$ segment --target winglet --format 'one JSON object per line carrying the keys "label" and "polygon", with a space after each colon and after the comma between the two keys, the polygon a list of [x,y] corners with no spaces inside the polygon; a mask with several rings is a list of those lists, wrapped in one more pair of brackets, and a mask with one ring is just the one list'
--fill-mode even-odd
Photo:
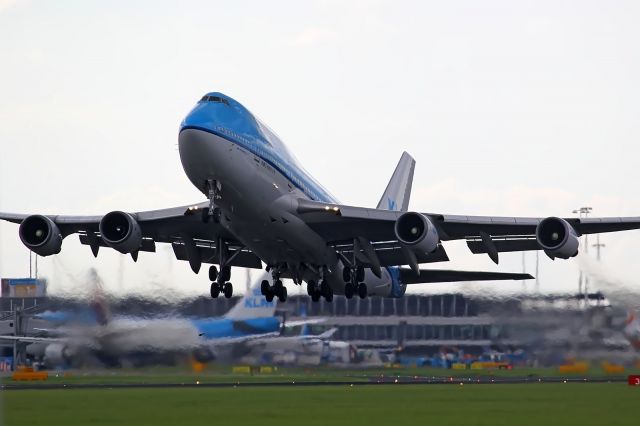
{"label": "winglet", "polygon": [[415,160],[406,152],[403,153],[389,182],[377,206],[378,209],[397,211],[407,211],[409,203],[415,166]]}

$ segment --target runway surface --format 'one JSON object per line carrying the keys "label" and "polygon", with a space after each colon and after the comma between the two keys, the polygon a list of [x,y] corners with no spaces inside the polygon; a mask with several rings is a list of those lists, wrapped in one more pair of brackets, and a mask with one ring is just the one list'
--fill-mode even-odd
{"label": "runway surface", "polygon": [[167,383],[108,383],[103,384],[97,383],[71,383],[67,384],[59,383],[40,383],[36,384],[28,383],[6,383],[0,384],[0,390],[30,390],[39,389],[43,390],[127,388],[224,388],[251,387],[305,387],[328,386],[365,386],[390,385],[475,385],[482,384],[486,385],[517,384],[562,383],[627,383],[627,376],[595,377],[536,377],[532,376],[520,377],[432,377],[410,376],[386,376],[366,377],[358,376],[353,380],[329,381],[283,381],[261,382],[236,382],[214,383],[185,382]]}

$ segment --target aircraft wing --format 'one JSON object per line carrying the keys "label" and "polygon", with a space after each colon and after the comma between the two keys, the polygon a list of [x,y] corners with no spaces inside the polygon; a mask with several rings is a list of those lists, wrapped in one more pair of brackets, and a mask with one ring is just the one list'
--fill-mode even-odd
{"label": "aircraft wing", "polygon": [[303,319],[290,321],[288,320],[284,323],[284,327],[288,328],[292,327],[291,328],[299,326],[315,324],[319,324],[325,322],[327,318],[306,318],[308,319]]}
{"label": "aircraft wing", "polygon": [[273,332],[259,334],[245,335],[247,336],[229,337],[215,338],[206,341],[206,344],[213,347],[218,346],[237,344],[245,343],[266,338],[270,338],[279,336],[281,332],[277,331]]}
{"label": "aircraft wing", "polygon": [[[142,244],[132,255],[136,260],[138,251],[155,252],[155,242],[170,243],[178,260],[189,261],[191,268],[198,272],[202,263],[219,263],[216,249],[218,239],[222,238],[228,245],[230,266],[262,269],[261,261],[254,253],[245,249],[229,231],[221,225],[212,222],[204,223],[202,213],[208,209],[208,201],[198,204],[158,210],[129,213],[138,224],[142,235]],[[103,216],[77,216],[47,215],[58,227],[63,238],[74,233],[79,234],[80,242],[91,247],[93,253],[96,257],[100,247],[106,247],[106,243],[101,238],[99,226]],[[23,214],[0,213],[0,219],[19,224],[30,215]]]}
{"label": "aircraft wing", "polygon": [[59,338],[46,337],[26,336],[2,335],[0,335],[0,340],[11,341],[15,341],[29,343],[63,343],[68,341],[67,339]]}
{"label": "aircraft wing", "polygon": [[427,283],[450,282],[477,281],[518,280],[532,279],[533,278],[530,274],[522,273],[508,273],[494,272],[472,271],[443,270],[431,269],[420,269],[419,275],[416,275],[412,269],[406,268],[400,268],[400,281],[404,284],[418,284]]}
{"label": "aircraft wing", "polygon": [[[377,263],[381,266],[387,266],[408,264],[406,255],[396,237],[394,227],[396,220],[405,212],[324,203],[299,199],[297,211],[308,225],[323,237],[349,260],[355,250],[362,264]],[[428,218],[438,231],[439,238],[444,241],[465,239],[472,253],[492,253],[497,264],[497,252],[542,250],[535,237],[536,227],[546,218],[464,216],[428,213],[421,213]],[[563,218],[575,231],[577,235],[612,232],[636,229],[640,229],[640,217],[611,217],[607,218]],[[415,253],[418,264],[423,263],[444,261],[448,260],[444,247],[440,245],[433,253]],[[379,258],[373,263],[364,248],[369,245]],[[359,244],[353,241],[359,239]]]}

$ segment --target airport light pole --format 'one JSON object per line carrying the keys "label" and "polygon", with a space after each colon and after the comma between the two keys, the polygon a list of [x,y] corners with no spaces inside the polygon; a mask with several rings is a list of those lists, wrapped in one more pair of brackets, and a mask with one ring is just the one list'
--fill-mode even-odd
{"label": "airport light pole", "polygon": [[[587,218],[593,209],[592,207],[588,207],[584,206],[586,207],[581,207],[572,211],[574,214],[578,214],[580,219]],[[583,273],[581,268],[579,274],[579,294],[583,294]],[[584,276],[584,296],[586,300],[588,297],[588,277]],[[585,253],[588,253],[588,236],[585,234],[584,239]]]}
{"label": "airport light pole", "polygon": [[[524,250],[522,253],[522,272],[523,274],[526,273],[526,260],[525,256],[526,252]],[[522,287],[523,293],[526,293],[527,291],[526,284],[526,280],[523,279],[522,282]]]}
{"label": "airport light pole", "polygon": [[536,250],[536,255],[535,274],[535,292],[538,293],[540,292],[540,288],[539,271],[539,250]]}
{"label": "airport light pole", "polygon": [[596,249],[596,253],[597,261],[599,262],[601,259],[601,249],[607,246],[606,245],[606,244],[600,242],[600,234],[597,234],[596,237],[596,244],[593,244],[592,247],[594,247]]}

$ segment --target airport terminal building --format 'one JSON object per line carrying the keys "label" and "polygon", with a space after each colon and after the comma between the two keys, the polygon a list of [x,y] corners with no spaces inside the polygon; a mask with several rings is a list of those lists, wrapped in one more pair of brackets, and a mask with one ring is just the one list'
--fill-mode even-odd
{"label": "airport terminal building", "polygon": [[[313,326],[318,333],[325,329],[336,327],[335,340],[343,340],[362,348],[386,349],[401,348],[405,354],[420,356],[431,355],[445,349],[462,350],[466,353],[478,354],[488,350],[507,351],[539,345],[553,341],[565,349],[585,342],[576,342],[575,337],[584,334],[585,312],[589,312],[587,326],[595,321],[602,325],[599,330],[611,328],[611,307],[604,296],[596,293],[586,296],[533,296],[489,298],[459,294],[435,294],[431,295],[409,294],[401,298],[345,298],[339,295],[330,303],[323,300],[315,303],[306,295],[291,295],[286,303],[279,303],[277,312],[288,320],[300,319],[305,316],[326,318],[323,323]],[[166,304],[146,299],[130,298],[111,302],[112,314],[136,316],[176,315],[194,318],[209,318],[223,315],[238,301],[240,297],[213,299],[202,297],[174,304]],[[10,311],[16,308],[31,311],[72,309],[82,307],[81,302],[57,298],[33,297],[27,298],[5,297],[1,299],[4,322],[3,333],[11,332],[7,327],[14,318]],[[556,336],[559,324],[566,326],[565,335]],[[589,329],[587,343],[594,344],[593,334]],[[28,317],[23,324],[28,330]],[[624,346],[624,341],[620,339],[619,344]],[[599,336],[601,340],[608,336]]]}

